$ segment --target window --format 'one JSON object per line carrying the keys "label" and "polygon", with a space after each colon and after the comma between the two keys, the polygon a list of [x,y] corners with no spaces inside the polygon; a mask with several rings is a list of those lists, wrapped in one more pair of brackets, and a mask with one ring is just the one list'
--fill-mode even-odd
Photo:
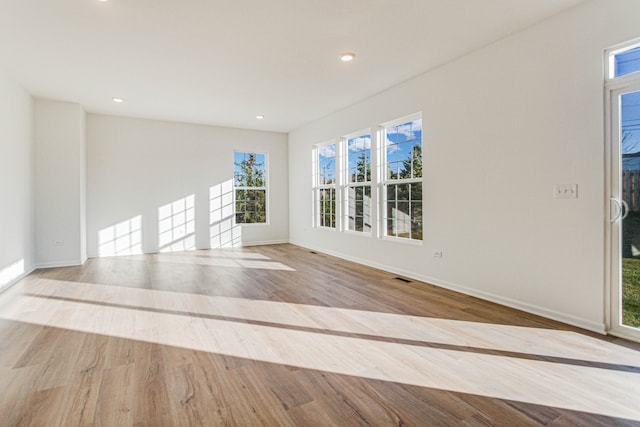
{"label": "window", "polygon": [[613,334],[640,341],[640,313],[638,309],[638,290],[637,263],[638,247],[637,243],[640,233],[638,208],[640,204],[637,179],[640,174],[640,38],[606,51],[607,77],[605,84],[605,93],[606,153],[608,158],[605,167],[606,199],[610,199],[611,209],[607,213],[610,223],[606,230],[608,246],[606,267],[611,274],[607,277],[607,287],[611,295],[608,311],[608,324]]}
{"label": "window", "polygon": [[623,49],[611,52],[609,66],[610,67],[609,74],[610,79],[626,75],[631,73],[640,71],[640,47],[636,44],[634,45],[628,46]]}
{"label": "window", "polygon": [[266,154],[262,153],[234,152],[234,186],[235,208],[235,220],[236,224],[242,224],[267,223],[267,208],[266,204],[267,196],[267,181]]}
{"label": "window", "polygon": [[384,205],[383,212],[385,236],[415,240],[421,241],[423,236],[422,199],[422,120],[418,117],[413,117],[391,123],[383,126],[381,151],[384,159],[382,185]]}
{"label": "window", "polygon": [[353,231],[371,233],[371,133],[366,133],[356,136],[346,138],[347,176],[346,181],[347,215],[347,229]]}
{"label": "window", "polygon": [[333,143],[316,146],[315,155],[316,162],[314,184],[315,225],[319,227],[336,228],[337,209],[336,200],[336,173],[337,145]]}

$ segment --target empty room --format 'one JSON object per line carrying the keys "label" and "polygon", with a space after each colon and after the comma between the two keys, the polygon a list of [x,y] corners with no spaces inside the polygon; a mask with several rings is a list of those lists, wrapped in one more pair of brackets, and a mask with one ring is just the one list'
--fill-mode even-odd
{"label": "empty room", "polygon": [[0,0],[0,426],[636,426],[640,425],[640,5],[637,0],[182,0]]}

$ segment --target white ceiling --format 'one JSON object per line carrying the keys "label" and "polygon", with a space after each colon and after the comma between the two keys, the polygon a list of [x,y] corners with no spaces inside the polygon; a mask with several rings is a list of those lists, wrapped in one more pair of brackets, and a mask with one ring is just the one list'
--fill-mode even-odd
{"label": "white ceiling", "polygon": [[[385,89],[573,6],[581,0],[110,0],[0,0],[0,66],[35,96],[79,103],[91,112],[286,132],[368,97]],[[357,52],[356,61],[341,64],[337,56],[344,51]],[[124,97],[125,103],[115,105],[111,97]],[[257,121],[256,114],[265,114],[265,120]]]}

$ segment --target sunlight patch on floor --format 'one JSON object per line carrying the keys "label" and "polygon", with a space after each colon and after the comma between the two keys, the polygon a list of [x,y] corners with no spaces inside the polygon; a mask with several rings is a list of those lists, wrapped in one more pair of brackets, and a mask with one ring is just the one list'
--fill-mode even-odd
{"label": "sunlight patch on floor", "polygon": [[[635,351],[573,332],[422,317],[286,303],[107,286],[33,278],[22,283],[22,292],[0,315],[4,319],[119,337],[310,369],[524,402],[630,419],[640,421],[640,410],[636,403],[640,390],[640,373],[605,367],[613,364],[640,367],[640,354]],[[485,349],[547,356],[566,359],[566,363],[543,361],[473,350]],[[583,361],[602,363],[604,367],[581,366]],[[323,331],[361,334],[357,338]],[[436,343],[452,346],[447,348],[427,345]],[[415,344],[393,340],[414,340]],[[383,341],[372,337],[390,338]]]}
{"label": "sunlight patch on floor", "polygon": [[168,257],[161,255],[156,255],[155,260],[159,262],[172,263],[179,263],[191,265],[200,265],[220,267],[245,268],[254,269],[264,269],[290,271],[295,271],[294,269],[280,262],[268,260],[259,260],[245,259],[230,257],[209,257],[197,258],[187,255],[183,256],[175,255]]}

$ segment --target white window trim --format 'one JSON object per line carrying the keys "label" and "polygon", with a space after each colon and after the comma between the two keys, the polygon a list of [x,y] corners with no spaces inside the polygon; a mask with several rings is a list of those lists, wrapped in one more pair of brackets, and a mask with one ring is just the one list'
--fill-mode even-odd
{"label": "white window trim", "polygon": [[[621,92],[633,91],[640,86],[640,72],[634,72],[618,77],[614,77],[614,56],[620,53],[640,47],[640,38],[638,38],[605,50],[605,100],[604,104],[605,118],[605,203],[609,207],[610,199],[617,191],[612,194],[613,183],[616,182],[615,173],[616,169],[613,164],[620,154],[610,147],[618,144],[616,135],[620,130],[611,103]],[[638,341],[638,329],[622,324],[618,319],[622,314],[622,307],[614,307],[614,303],[621,300],[622,287],[617,284],[620,279],[621,272],[611,265],[612,259],[620,257],[619,250],[614,243],[619,243],[618,238],[613,236],[621,231],[608,225],[605,235],[605,253],[608,260],[605,264],[605,320],[607,331],[614,335],[634,341]]]}
{"label": "white window trim", "polygon": [[[378,227],[378,237],[383,240],[419,246],[423,246],[425,232],[424,231],[424,169],[422,177],[397,180],[389,180],[387,174],[386,140],[385,136],[386,128],[412,121],[418,120],[422,120],[422,112],[418,112],[390,121],[379,124],[377,140],[378,170],[378,191],[379,197],[378,210],[379,214]],[[422,189],[423,214],[422,223],[422,229],[423,239],[420,240],[387,235],[387,213],[386,215],[387,202],[386,185],[393,184],[411,184],[413,183],[422,183]],[[424,166],[424,121],[423,123],[422,152]]]}
{"label": "white window trim", "polygon": [[[313,146],[313,171],[312,175],[313,187],[313,221],[312,225],[315,229],[330,231],[339,231],[341,226],[340,215],[340,196],[339,192],[341,167],[339,163],[341,160],[340,145],[340,141],[336,140],[330,140],[323,143],[317,144]],[[335,169],[334,173],[335,179],[333,184],[320,184],[319,162],[320,148],[329,145],[335,145],[336,149],[335,165]],[[335,210],[335,227],[329,227],[321,224],[320,217],[320,191],[324,189],[333,189],[335,194],[334,198]]]}
{"label": "white window trim", "polygon": [[640,47],[640,38],[639,38],[620,44],[606,50],[605,51],[605,80],[609,83],[615,82],[616,84],[625,85],[627,81],[636,80],[640,71],[633,72],[625,75],[616,77],[615,75],[615,56],[623,52]]}
{"label": "white window trim", "polygon": [[[233,191],[233,218],[232,216],[234,226],[249,227],[262,227],[270,225],[270,197],[269,182],[270,172],[269,161],[270,157],[269,152],[252,150],[242,150],[238,149],[234,151],[234,160],[235,158],[235,153],[244,153],[263,154],[265,157],[265,187],[235,187],[235,161],[234,164]],[[244,190],[265,190],[265,222],[257,223],[236,223],[236,190]]]}
{"label": "white window trim", "polygon": [[381,240],[386,241],[404,244],[407,244],[417,246],[423,246],[423,241],[421,240],[404,238],[393,236],[391,236],[385,235],[381,237]]}
{"label": "white window trim", "polygon": [[[342,203],[344,210],[342,217],[343,226],[342,231],[346,233],[368,237],[372,236],[375,228],[374,219],[374,211],[375,207],[373,203],[374,182],[373,177],[374,172],[373,155],[375,151],[374,138],[374,134],[371,128],[366,128],[344,135],[341,139],[342,150],[341,151],[342,156],[341,163],[342,174],[341,172]],[[349,153],[348,140],[359,136],[369,135],[371,141],[370,154],[370,162],[371,174],[369,181],[352,183],[349,180]],[[369,217],[371,222],[369,231],[359,231],[349,229],[349,187],[369,187],[371,196]]]}

